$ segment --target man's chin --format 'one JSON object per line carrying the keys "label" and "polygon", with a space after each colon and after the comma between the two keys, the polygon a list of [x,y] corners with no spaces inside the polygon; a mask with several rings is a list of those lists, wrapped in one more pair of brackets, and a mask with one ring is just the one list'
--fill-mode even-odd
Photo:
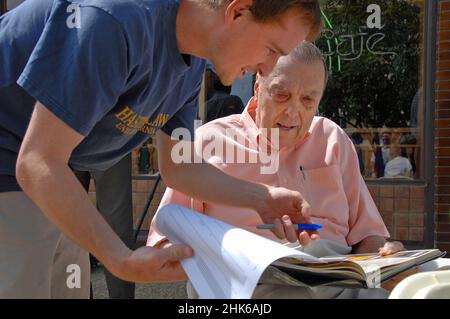
{"label": "man's chin", "polygon": [[237,81],[237,78],[233,78],[225,76],[221,78],[220,79],[221,83],[225,86],[231,86],[236,79]]}

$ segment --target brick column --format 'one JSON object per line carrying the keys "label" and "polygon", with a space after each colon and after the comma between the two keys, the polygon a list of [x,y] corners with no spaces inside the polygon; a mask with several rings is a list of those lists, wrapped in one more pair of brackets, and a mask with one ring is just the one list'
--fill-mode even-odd
{"label": "brick column", "polygon": [[435,238],[437,247],[443,250],[450,251],[450,1],[446,0],[441,0],[439,5],[438,40],[436,87],[436,112],[435,157],[436,161],[435,180],[435,213],[436,229]]}

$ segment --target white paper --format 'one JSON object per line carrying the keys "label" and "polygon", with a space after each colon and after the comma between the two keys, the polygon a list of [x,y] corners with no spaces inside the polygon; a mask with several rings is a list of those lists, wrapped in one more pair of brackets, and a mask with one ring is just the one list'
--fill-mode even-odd
{"label": "white paper", "polygon": [[156,216],[156,223],[158,230],[166,236],[174,244],[186,244],[194,249],[194,257],[182,261],[182,265],[200,298],[207,299],[227,299],[232,298],[247,299],[251,297],[258,281],[264,271],[272,262],[283,257],[293,257],[312,262],[320,262],[319,259],[257,235],[178,205],[170,204],[161,208]]}

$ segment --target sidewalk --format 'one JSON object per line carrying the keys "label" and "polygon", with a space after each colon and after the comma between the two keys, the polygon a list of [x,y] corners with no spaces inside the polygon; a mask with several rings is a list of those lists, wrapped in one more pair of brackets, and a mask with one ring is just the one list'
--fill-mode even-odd
{"label": "sidewalk", "polygon": [[[186,299],[187,297],[185,287],[187,283],[183,282],[181,283],[155,284],[136,284],[136,288],[135,295],[136,299]],[[91,275],[91,280],[93,287],[93,295],[94,299],[105,299],[109,298],[104,275],[103,272],[103,267],[93,267]]]}

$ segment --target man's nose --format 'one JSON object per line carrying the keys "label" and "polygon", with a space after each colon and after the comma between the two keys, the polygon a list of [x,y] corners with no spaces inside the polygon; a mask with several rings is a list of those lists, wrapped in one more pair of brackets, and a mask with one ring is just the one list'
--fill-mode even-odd
{"label": "man's nose", "polygon": [[268,57],[264,63],[262,63],[258,64],[258,68],[262,76],[267,76],[273,69],[278,61],[278,60],[280,57],[280,55],[278,54],[273,54],[273,55]]}
{"label": "man's nose", "polygon": [[299,109],[297,105],[294,104],[296,103],[289,102],[291,103],[287,103],[285,110],[285,114],[291,118],[295,118],[300,116],[298,110]]}

